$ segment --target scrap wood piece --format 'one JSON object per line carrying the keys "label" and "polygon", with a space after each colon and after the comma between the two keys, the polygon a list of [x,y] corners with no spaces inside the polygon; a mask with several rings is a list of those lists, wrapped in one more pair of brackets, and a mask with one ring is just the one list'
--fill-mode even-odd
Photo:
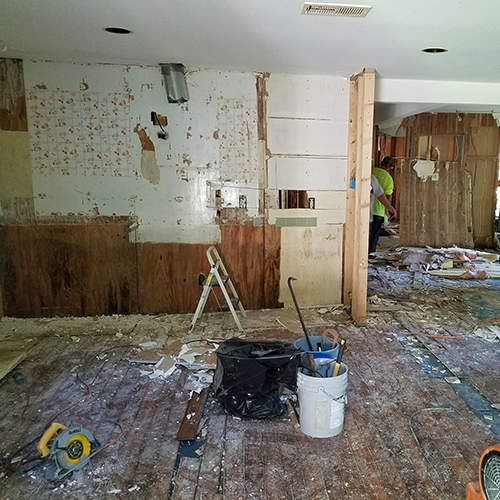
{"label": "scrap wood piece", "polygon": [[197,433],[199,424],[200,423],[206,401],[209,391],[209,387],[205,387],[199,394],[194,391],[189,402],[183,419],[180,426],[177,436],[177,440],[189,440],[194,439]]}
{"label": "scrap wood piece", "polygon": [[22,361],[26,356],[26,351],[5,351],[0,353],[0,380],[2,379]]}

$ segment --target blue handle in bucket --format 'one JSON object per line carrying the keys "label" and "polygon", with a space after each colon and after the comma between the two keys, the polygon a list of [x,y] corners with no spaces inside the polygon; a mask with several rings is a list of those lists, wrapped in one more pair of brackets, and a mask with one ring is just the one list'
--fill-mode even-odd
{"label": "blue handle in bucket", "polygon": [[314,359],[322,360],[315,363],[316,373],[320,375],[320,377],[329,377],[333,371],[333,367],[338,354],[338,345],[334,343],[333,339],[328,338],[329,343],[323,343],[323,336],[308,336],[313,345],[321,344],[322,351],[310,351],[308,348],[307,338],[303,337],[294,342],[294,346],[299,349],[302,349],[308,353],[313,355]]}

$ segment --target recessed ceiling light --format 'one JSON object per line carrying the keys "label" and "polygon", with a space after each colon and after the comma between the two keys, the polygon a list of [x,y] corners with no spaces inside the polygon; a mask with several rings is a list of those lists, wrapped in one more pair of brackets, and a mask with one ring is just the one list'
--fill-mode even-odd
{"label": "recessed ceiling light", "polygon": [[430,47],[432,48],[426,48],[422,49],[422,52],[429,53],[443,53],[448,51],[448,49],[435,47]]}
{"label": "recessed ceiling light", "polygon": [[124,28],[116,27],[107,27],[102,29],[105,31],[115,34],[128,34],[132,33],[132,31],[128,29]]}

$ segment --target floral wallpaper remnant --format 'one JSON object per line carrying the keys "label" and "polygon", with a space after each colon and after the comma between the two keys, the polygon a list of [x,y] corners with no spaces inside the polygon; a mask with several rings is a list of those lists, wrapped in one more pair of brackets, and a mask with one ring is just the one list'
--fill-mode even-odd
{"label": "floral wallpaper remnant", "polygon": [[33,89],[27,93],[27,108],[30,137],[31,163],[33,171],[45,175],[53,174],[68,175],[132,176],[136,173],[131,161],[130,112],[129,95],[117,93],[58,91]]}
{"label": "floral wallpaper remnant", "polygon": [[219,162],[222,179],[258,181],[258,151],[257,128],[257,109],[256,102],[248,99],[230,99],[221,97],[218,101],[219,155]]}

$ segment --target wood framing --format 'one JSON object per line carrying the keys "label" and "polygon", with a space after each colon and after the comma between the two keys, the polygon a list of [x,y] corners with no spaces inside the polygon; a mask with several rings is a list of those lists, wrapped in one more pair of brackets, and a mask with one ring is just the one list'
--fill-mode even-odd
{"label": "wood framing", "polygon": [[375,82],[375,69],[366,69],[351,78],[350,87],[350,100],[348,164],[349,176],[347,195],[346,228],[345,232],[343,296],[345,304],[351,307],[351,314],[357,321],[360,326],[366,322],[367,296],[368,244],[369,234],[370,212],[371,172],[372,165],[374,96]]}

